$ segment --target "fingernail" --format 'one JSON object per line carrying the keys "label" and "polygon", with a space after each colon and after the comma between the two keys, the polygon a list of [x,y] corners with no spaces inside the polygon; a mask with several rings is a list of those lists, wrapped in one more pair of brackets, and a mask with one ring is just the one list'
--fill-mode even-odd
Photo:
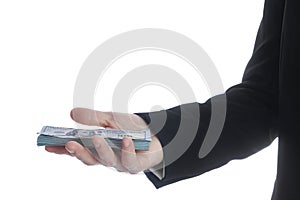
{"label": "fingernail", "polygon": [[124,142],[123,143],[125,148],[128,148],[130,145],[129,139],[124,139]]}
{"label": "fingernail", "polygon": [[65,148],[70,154],[74,154],[74,150],[73,150],[69,148],[65,147]]}
{"label": "fingernail", "polygon": [[95,140],[94,143],[94,147],[96,148],[100,148],[101,144],[99,142]]}
{"label": "fingernail", "polygon": [[73,110],[71,110],[70,115],[70,116],[73,120]]}
{"label": "fingernail", "polygon": [[100,140],[99,136],[94,136],[92,140],[93,144],[95,148],[99,148],[101,146],[101,142],[98,140]]}

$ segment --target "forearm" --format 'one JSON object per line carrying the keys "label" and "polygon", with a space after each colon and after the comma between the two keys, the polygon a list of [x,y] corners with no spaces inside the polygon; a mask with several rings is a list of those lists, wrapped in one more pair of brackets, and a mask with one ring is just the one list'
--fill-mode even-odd
{"label": "forearm", "polygon": [[[160,118],[160,115],[167,114],[164,128],[158,131],[154,131],[164,147],[164,159],[166,162],[164,179],[160,181],[150,173],[145,173],[154,183],[158,187],[180,180],[198,175],[221,166],[233,159],[239,159],[244,158],[269,145],[276,136],[276,122],[278,114],[278,76],[280,57],[280,50],[284,1],[280,0],[266,0],[265,3],[264,15],[257,36],[254,49],[253,54],[245,70],[242,83],[227,90],[225,94],[211,98],[210,100],[203,104],[194,103],[183,105],[164,111],[157,112],[151,114],[154,121]],[[192,142],[180,157],[172,162],[169,161],[169,157],[175,157],[171,155],[178,151],[177,149],[166,148],[167,144],[174,139],[178,132],[177,130],[180,125],[181,119],[196,120],[191,111],[191,107],[199,109],[200,117],[198,121],[198,129]],[[199,152],[207,132],[212,114],[212,106],[211,102],[224,105],[224,96],[226,100],[226,115],[224,125],[217,143],[208,155],[203,158],[199,158]],[[139,114],[146,122],[150,122],[149,114]],[[189,139],[194,132],[187,129],[185,133]]]}
{"label": "forearm", "polygon": [[[211,152],[205,158],[199,158],[199,152],[209,127],[211,116],[211,101],[223,103],[224,99],[222,95],[214,97],[203,104],[195,103],[182,105],[165,111],[156,112],[151,114],[151,118],[159,118],[159,115],[167,113],[167,119],[163,129],[157,135],[163,147],[166,147],[176,136],[181,131],[185,133],[188,139],[190,133],[188,129],[183,130],[178,130],[179,124],[182,117],[187,119],[193,121],[193,116],[187,114],[183,116],[192,104],[199,107],[200,114],[199,127],[195,136],[189,147],[182,153],[177,160],[173,161],[169,158],[174,158],[174,154],[178,153],[178,149],[185,149],[182,147],[176,146],[164,148],[165,169],[165,176],[161,181],[150,173],[145,173],[154,183],[158,187],[191,177],[196,176],[221,166],[234,159],[241,159],[253,154],[270,144],[276,135],[271,132],[276,116],[270,104],[266,103],[269,98],[267,93],[261,93],[249,88],[244,84],[240,84],[229,89],[226,93],[226,104],[227,108],[225,122],[220,137]],[[149,123],[150,117],[148,114],[139,114]]]}

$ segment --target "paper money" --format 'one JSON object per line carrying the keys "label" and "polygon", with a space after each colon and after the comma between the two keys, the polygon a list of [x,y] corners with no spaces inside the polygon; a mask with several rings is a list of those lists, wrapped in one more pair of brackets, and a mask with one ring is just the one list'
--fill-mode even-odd
{"label": "paper money", "polygon": [[79,129],[59,127],[48,126],[44,126],[38,134],[37,143],[38,146],[64,146],[67,142],[71,141],[75,141],[87,147],[93,148],[92,137],[98,135],[105,138],[105,139],[112,148],[121,148],[122,144],[122,140],[125,136],[131,138],[135,146],[136,150],[149,150],[149,145],[151,141],[151,134],[149,129],[143,130],[124,130],[102,129],[95,129],[91,130],[85,129]]}

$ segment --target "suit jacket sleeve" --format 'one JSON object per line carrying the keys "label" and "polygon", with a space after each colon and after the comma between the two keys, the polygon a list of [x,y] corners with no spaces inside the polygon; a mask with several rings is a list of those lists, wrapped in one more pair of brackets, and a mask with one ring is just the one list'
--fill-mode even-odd
{"label": "suit jacket sleeve", "polygon": [[[257,152],[270,144],[276,136],[276,128],[274,125],[277,119],[278,97],[278,71],[280,47],[282,12],[282,1],[276,0],[266,0],[265,4],[264,15],[258,32],[253,55],[248,64],[245,70],[242,82],[230,88],[223,94],[213,97],[203,104],[199,103],[193,103],[181,105],[173,108],[161,111],[148,113],[136,113],[141,117],[149,124],[154,120],[160,119],[163,115],[167,115],[163,128],[157,132],[155,126],[149,127],[156,135],[163,146],[164,158],[166,160],[176,152],[178,148],[165,148],[176,136],[182,118],[192,121],[195,120],[190,111],[197,106],[199,109],[200,118],[197,122],[199,126],[196,134],[192,142],[179,158],[169,163],[165,167],[165,176],[161,180],[151,172],[145,172],[146,176],[152,181],[154,185],[158,188],[171,183],[199,175],[221,166],[234,159],[243,159]],[[218,141],[208,155],[203,158],[199,158],[198,154],[209,126],[212,112],[212,102],[222,105],[226,99],[226,115],[224,125]],[[188,137],[189,132],[188,127],[184,132]]]}

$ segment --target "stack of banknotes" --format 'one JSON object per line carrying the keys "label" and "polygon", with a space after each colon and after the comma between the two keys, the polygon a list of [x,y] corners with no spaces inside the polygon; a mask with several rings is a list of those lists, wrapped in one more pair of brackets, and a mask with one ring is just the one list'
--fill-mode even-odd
{"label": "stack of banknotes", "polygon": [[105,138],[105,139],[112,148],[117,148],[121,149],[122,145],[122,140],[125,136],[131,138],[134,144],[136,150],[149,150],[149,145],[151,141],[151,134],[149,129],[143,130],[124,130],[102,129],[94,129],[92,130],[84,129],[66,128],[62,127],[44,126],[40,132],[38,132],[39,135],[37,139],[37,146],[64,146],[67,142],[71,141],[75,141],[81,144],[86,147],[93,148],[92,137],[98,135]]}

